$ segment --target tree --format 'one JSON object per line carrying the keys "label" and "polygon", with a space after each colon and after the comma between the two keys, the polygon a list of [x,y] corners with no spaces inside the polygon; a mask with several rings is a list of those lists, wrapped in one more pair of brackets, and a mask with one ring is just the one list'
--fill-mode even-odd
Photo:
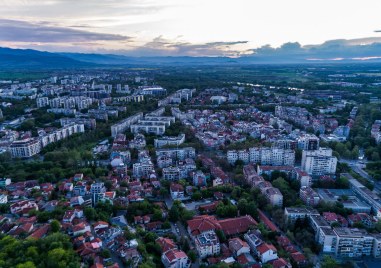
{"label": "tree", "polygon": [[91,221],[96,220],[98,216],[97,217],[97,213],[95,209],[94,208],[90,208],[88,207],[84,209],[84,214],[87,220]]}
{"label": "tree", "polygon": [[187,254],[192,263],[195,263],[196,259],[197,261],[197,256],[195,252],[192,250],[191,250],[187,252]]}
{"label": "tree", "polygon": [[21,264],[19,264],[15,267],[17,268],[34,268],[36,267],[33,262],[29,261],[26,262]]}
{"label": "tree", "polygon": [[61,226],[59,222],[60,221],[54,220],[50,223],[51,231],[54,233],[56,233],[60,231]]}
{"label": "tree", "polygon": [[224,243],[226,241],[226,237],[223,231],[218,229],[216,231],[217,238],[218,237],[220,242]]}
{"label": "tree", "polygon": [[372,161],[380,161],[380,156],[378,152],[373,152],[371,156]]}
{"label": "tree", "polygon": [[179,220],[179,210],[178,206],[174,205],[173,205],[170,210],[168,215],[171,222],[175,222]]}
{"label": "tree", "polygon": [[335,259],[334,259],[330,256],[324,256],[323,261],[321,263],[321,268],[338,268],[339,266]]}

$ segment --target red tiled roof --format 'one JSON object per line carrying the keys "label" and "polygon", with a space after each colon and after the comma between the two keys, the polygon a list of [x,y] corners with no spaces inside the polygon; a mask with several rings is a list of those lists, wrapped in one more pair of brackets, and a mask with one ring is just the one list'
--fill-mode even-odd
{"label": "red tiled roof", "polygon": [[268,251],[271,250],[275,252],[276,252],[276,248],[271,244],[263,243],[257,247],[257,251],[261,253],[259,254],[263,254]]}
{"label": "red tiled roof", "polygon": [[278,232],[279,230],[277,226],[260,210],[258,208],[258,214],[260,219],[266,226],[268,228],[272,231],[274,232]]}
{"label": "red tiled roof", "polygon": [[247,232],[251,226],[252,227],[257,226],[258,223],[249,215],[244,216],[235,218],[221,220],[218,222],[220,225],[225,235],[230,235],[234,234]]}
{"label": "red tiled roof", "polygon": [[171,249],[173,249],[177,248],[177,247],[173,240],[168,238],[158,237],[155,242],[161,247],[163,253]]}
{"label": "red tiled roof", "polygon": [[221,229],[221,227],[218,222],[216,218],[214,216],[202,215],[201,216],[197,216],[187,222],[188,227],[192,235],[198,235],[204,232],[211,230]]}
{"label": "red tiled roof", "polygon": [[28,238],[40,239],[41,238],[48,233],[49,229],[50,229],[50,225],[48,224],[46,224],[44,225],[31,234]]}
{"label": "red tiled roof", "polygon": [[291,258],[297,263],[305,262],[307,260],[305,256],[301,253],[300,252],[296,252],[291,254]]}
{"label": "red tiled roof", "polygon": [[187,257],[187,255],[183,251],[176,249],[171,249],[164,253],[164,254],[169,261],[170,262],[174,261],[174,260]]}

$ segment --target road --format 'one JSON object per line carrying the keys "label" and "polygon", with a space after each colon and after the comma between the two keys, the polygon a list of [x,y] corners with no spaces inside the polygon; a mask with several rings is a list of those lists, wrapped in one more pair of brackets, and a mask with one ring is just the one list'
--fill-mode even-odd
{"label": "road", "polygon": [[339,162],[348,164],[355,173],[356,173],[373,184],[375,189],[381,192],[381,183],[377,181],[374,180],[364,169],[366,165],[366,161],[362,160],[363,161],[353,160],[339,160]]}

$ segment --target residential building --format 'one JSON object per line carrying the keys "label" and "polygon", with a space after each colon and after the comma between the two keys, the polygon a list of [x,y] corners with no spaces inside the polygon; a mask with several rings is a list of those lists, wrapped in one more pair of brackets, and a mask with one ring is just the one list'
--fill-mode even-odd
{"label": "residential building", "polygon": [[198,253],[200,258],[202,259],[206,257],[220,254],[220,243],[218,238],[216,234],[212,229],[211,231],[205,232],[195,237],[194,242]]}
{"label": "residential building", "polygon": [[41,145],[39,139],[30,138],[28,139],[27,139],[16,141],[13,142],[10,147],[11,153],[12,158],[26,158],[31,157],[41,152]]}
{"label": "residential building", "polygon": [[106,191],[106,187],[105,187],[104,183],[94,183],[91,185],[90,192],[90,193],[92,196],[93,205],[95,206],[95,205],[99,200],[103,199],[104,195]]}
{"label": "residential building", "polygon": [[154,144],[155,148],[160,148],[166,146],[178,146],[185,142],[185,134],[179,134],[179,136],[175,137],[165,136],[158,138],[157,137],[154,141]]}
{"label": "residential building", "polygon": [[121,121],[111,126],[111,133],[112,137],[115,137],[117,134],[122,133],[123,133],[131,127],[129,126],[135,123],[139,120],[143,118],[143,113],[140,112]]}
{"label": "residential building", "polygon": [[171,198],[174,200],[179,200],[184,199],[184,189],[182,185],[181,184],[173,183],[170,186],[170,190]]}
{"label": "residential building", "polygon": [[318,205],[319,201],[320,203],[320,198],[318,194],[310,187],[304,186],[303,185],[300,189],[299,194],[301,200],[307,205],[312,207]]}
{"label": "residential building", "polygon": [[166,268],[188,268],[191,266],[191,262],[185,252],[182,251],[177,249],[171,249],[163,253],[161,258],[162,262]]}
{"label": "residential building", "polygon": [[195,150],[193,147],[186,147],[184,148],[177,148],[157,149],[156,152],[156,156],[159,157],[164,155],[173,158],[171,159],[184,160],[187,158],[191,158],[194,159],[196,155]]}
{"label": "residential building", "polygon": [[162,169],[163,177],[163,179],[171,181],[178,181],[180,178],[180,169],[177,167],[166,167]]}
{"label": "residential building", "polygon": [[285,166],[293,166],[295,162],[295,151],[290,149],[270,148],[264,148],[254,147],[247,150],[229,150],[227,153],[227,159],[230,164],[234,164],[237,160],[241,160],[246,164],[250,162],[255,163],[262,165]]}
{"label": "residential building", "polygon": [[332,155],[332,149],[328,148],[321,148],[317,150],[304,150],[302,154],[302,161],[301,165],[302,169],[306,171],[310,175],[315,175],[319,176],[320,175],[335,174],[336,170],[337,162],[337,158]]}
{"label": "residential building", "polygon": [[229,249],[230,249],[235,257],[237,257],[241,255],[242,254],[250,253],[250,248],[247,242],[243,241],[239,238],[233,238],[228,240]]}
{"label": "residential building", "polygon": [[194,172],[193,177],[193,185],[197,187],[206,186],[206,177],[204,173],[202,171],[198,170],[199,171]]}
{"label": "residential building", "polygon": [[318,150],[319,148],[319,139],[316,135],[310,134],[304,134],[297,139],[298,147],[299,149],[306,150]]}
{"label": "residential building", "polygon": [[312,208],[305,207],[307,208],[299,207],[286,207],[284,210],[284,214],[287,221],[291,223],[293,223],[298,219],[307,219],[309,216],[314,215],[320,215],[318,211]]}

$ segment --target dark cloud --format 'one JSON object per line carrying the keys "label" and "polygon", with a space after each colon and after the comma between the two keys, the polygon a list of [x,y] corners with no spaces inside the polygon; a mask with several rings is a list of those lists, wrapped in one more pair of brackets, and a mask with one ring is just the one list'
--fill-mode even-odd
{"label": "dark cloud", "polygon": [[130,37],[121,35],[100,33],[64,27],[52,25],[47,22],[42,22],[32,23],[24,21],[3,19],[0,19],[0,41],[19,42],[30,42],[51,43],[74,42],[82,42],[105,41],[126,41],[131,39]]}
{"label": "dark cloud", "polygon": [[330,40],[318,45],[310,45],[302,46],[298,43],[286,43],[278,48],[274,48],[269,45],[267,45],[251,50],[252,54],[247,57],[255,58],[266,61],[298,62],[309,60],[335,60],[339,59],[344,60],[369,60],[378,59],[381,55],[381,37],[366,37],[368,38]]}

